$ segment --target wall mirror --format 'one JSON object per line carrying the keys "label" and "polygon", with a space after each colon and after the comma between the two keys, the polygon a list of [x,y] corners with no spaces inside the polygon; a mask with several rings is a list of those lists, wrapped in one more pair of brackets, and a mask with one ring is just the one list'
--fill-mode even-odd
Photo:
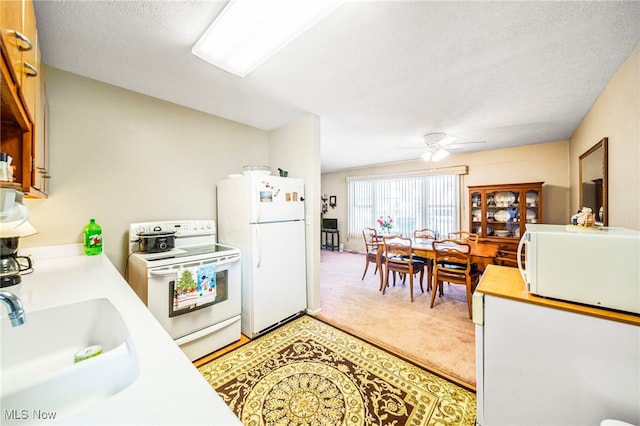
{"label": "wall mirror", "polygon": [[585,207],[590,207],[595,215],[597,223],[603,226],[608,226],[608,138],[604,138],[597,143],[583,154],[579,158],[580,200],[580,208]]}

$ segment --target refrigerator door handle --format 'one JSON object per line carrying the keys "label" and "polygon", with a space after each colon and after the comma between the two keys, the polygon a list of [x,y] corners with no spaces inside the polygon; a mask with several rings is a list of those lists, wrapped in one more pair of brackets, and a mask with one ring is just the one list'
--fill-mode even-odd
{"label": "refrigerator door handle", "polygon": [[255,234],[255,239],[256,243],[254,247],[254,257],[256,260],[256,268],[260,268],[261,264],[262,256],[262,247],[261,234],[259,226],[254,226]]}
{"label": "refrigerator door handle", "polygon": [[258,185],[254,183],[255,196],[255,200],[256,202],[254,211],[255,215],[253,219],[253,223],[258,223],[260,222],[261,212],[261,198],[260,189]]}

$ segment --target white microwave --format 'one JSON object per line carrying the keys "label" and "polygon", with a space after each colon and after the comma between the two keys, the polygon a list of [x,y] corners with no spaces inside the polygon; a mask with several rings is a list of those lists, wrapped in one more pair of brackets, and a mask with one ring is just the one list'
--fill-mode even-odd
{"label": "white microwave", "polygon": [[520,260],[523,249],[526,257],[524,265],[519,260],[519,268],[529,292],[535,295],[638,314],[640,314],[640,231],[622,228],[611,228],[587,229],[562,225],[526,224],[526,231],[521,240],[518,249],[518,259]]}

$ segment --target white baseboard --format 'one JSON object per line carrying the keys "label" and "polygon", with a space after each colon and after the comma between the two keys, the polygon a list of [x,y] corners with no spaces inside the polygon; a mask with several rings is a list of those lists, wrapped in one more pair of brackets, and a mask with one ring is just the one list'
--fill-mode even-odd
{"label": "white baseboard", "polygon": [[309,310],[311,309],[306,309],[306,312],[308,315],[315,316],[321,312],[321,308],[317,308],[319,309]]}

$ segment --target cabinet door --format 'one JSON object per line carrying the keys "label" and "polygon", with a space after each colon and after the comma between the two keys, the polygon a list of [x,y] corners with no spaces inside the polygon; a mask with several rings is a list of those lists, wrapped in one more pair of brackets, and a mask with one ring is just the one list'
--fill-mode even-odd
{"label": "cabinet door", "polygon": [[9,66],[13,81],[16,85],[20,85],[20,68],[22,61],[22,51],[20,50],[21,42],[16,36],[16,31],[22,33],[23,29],[22,24],[22,11],[23,5],[22,0],[2,0],[0,3],[0,38],[5,51],[8,56]]}
{"label": "cabinet door", "polygon": [[486,229],[487,233],[486,236],[509,237],[517,237],[520,231],[520,211],[518,207],[520,195],[519,191],[501,190],[492,191],[488,190],[486,193],[486,220],[487,224]]}
{"label": "cabinet door", "polygon": [[533,187],[522,188],[521,214],[522,220],[521,230],[522,234],[526,231],[526,224],[531,223],[542,223],[542,218],[541,209],[542,199],[541,188]]}
{"label": "cabinet door", "polygon": [[482,213],[484,201],[483,193],[479,191],[470,191],[470,223],[471,225],[469,229],[470,232],[483,236],[487,235],[482,223],[483,211]]}
{"label": "cabinet door", "polygon": [[48,129],[47,125],[48,113],[48,106],[44,81],[44,78],[39,78],[36,94],[36,108],[33,144],[32,152],[34,157],[33,160],[34,167],[32,173],[31,182],[34,189],[46,195],[48,192],[49,177],[48,164]]}
{"label": "cabinet door", "polygon": [[24,4],[23,26],[24,34],[32,43],[32,48],[23,51],[22,62],[20,65],[20,85],[26,108],[32,122],[35,122],[36,106],[36,94],[40,79],[38,70],[39,66],[39,56],[37,41],[36,19],[32,0],[26,0]]}

